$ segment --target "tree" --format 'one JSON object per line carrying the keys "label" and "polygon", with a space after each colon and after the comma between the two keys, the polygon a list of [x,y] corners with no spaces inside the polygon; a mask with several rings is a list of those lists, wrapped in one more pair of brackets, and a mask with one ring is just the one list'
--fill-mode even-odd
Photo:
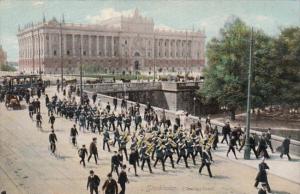
{"label": "tree", "polygon": [[273,83],[276,87],[278,92],[274,95],[274,99],[275,103],[281,105],[295,108],[299,108],[300,104],[300,27],[291,27],[282,29],[280,35],[274,41],[273,58],[274,58],[273,62],[275,65],[274,76],[277,80]]}
{"label": "tree", "polygon": [[1,64],[3,65],[0,65],[0,70],[3,71],[15,71],[17,70],[13,67],[5,64]]}
{"label": "tree", "polygon": [[[220,38],[215,38],[210,41],[207,46],[207,50],[208,66],[205,68],[204,73],[205,80],[203,89],[200,94],[208,98],[216,99],[220,106],[226,106],[231,114],[231,119],[235,120],[235,113],[238,108],[243,108],[246,106],[248,70],[249,58],[250,36],[251,28],[238,18],[234,18],[231,22],[226,23],[224,27],[220,31]],[[255,40],[253,44],[255,51],[253,54],[254,62],[253,68],[254,80],[252,88],[256,88],[253,90],[252,101],[253,107],[263,107],[269,102],[270,92],[274,90],[274,86],[267,80],[271,80],[270,72],[272,64],[270,63],[271,53],[272,39],[266,35],[261,31],[255,31],[254,34]]]}

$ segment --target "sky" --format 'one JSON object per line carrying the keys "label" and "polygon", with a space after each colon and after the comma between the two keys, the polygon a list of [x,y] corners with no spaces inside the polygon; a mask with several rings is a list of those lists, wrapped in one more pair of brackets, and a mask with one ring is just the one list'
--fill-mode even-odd
{"label": "sky", "polygon": [[243,21],[257,29],[261,29],[269,35],[274,36],[278,35],[281,28],[291,26],[300,26],[300,0],[201,0],[112,0],[33,0],[0,0],[0,43],[7,52],[8,57],[8,61],[18,61],[18,43],[16,35],[18,30],[18,25],[23,26],[28,23],[35,22],[41,22],[44,14],[47,20],[55,17],[60,19],[63,13],[67,23],[97,23],[107,18],[123,15],[130,15],[137,7],[142,15],[148,17],[153,18],[155,24],[158,28],[183,30],[187,29],[204,30],[208,41],[213,37],[216,37],[226,21],[233,15],[242,19]]}

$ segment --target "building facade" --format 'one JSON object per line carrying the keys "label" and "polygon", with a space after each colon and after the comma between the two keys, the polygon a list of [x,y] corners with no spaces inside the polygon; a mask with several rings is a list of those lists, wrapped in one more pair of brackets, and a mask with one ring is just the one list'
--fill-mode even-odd
{"label": "building facade", "polygon": [[7,54],[2,47],[2,45],[0,45],[0,65],[6,65],[7,63]]}
{"label": "building facade", "polygon": [[111,73],[114,74],[133,74],[140,73],[144,74],[163,73],[171,72],[176,73],[200,73],[204,67],[205,61],[205,56],[204,52],[205,44],[205,36],[203,32],[166,30],[156,29],[152,19],[141,16],[136,9],[132,16],[126,17],[122,16],[106,20],[96,25],[71,24],[63,22],[59,22],[54,18],[49,21],[44,20],[37,24],[31,24],[26,26],[18,31],[19,53],[19,71],[32,72],[36,73],[40,71],[47,73],[61,73],[62,65],[64,73],[69,74],[79,73],[80,64],[83,64],[84,68],[93,72]]}

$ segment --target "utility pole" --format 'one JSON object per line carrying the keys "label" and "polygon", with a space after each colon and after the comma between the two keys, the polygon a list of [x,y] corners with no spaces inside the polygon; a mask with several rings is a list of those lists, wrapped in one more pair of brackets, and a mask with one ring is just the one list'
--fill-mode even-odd
{"label": "utility pole", "polygon": [[64,86],[63,79],[63,42],[62,38],[63,40],[62,31],[62,23],[63,19],[61,19],[60,26],[60,47],[61,63],[61,88],[63,91],[63,84]]}
{"label": "utility pole", "polygon": [[156,64],[155,49],[156,49],[155,44],[156,40],[155,42],[155,31],[153,31],[153,40],[154,38],[153,45],[153,82],[155,82],[156,74]]}
{"label": "utility pole", "polygon": [[187,29],[185,32],[185,39],[186,37],[185,46],[185,82],[187,79]]}
{"label": "utility pole", "polygon": [[247,112],[246,129],[246,139],[245,144],[244,159],[249,160],[250,158],[250,144],[249,140],[250,132],[251,112],[250,114],[251,106],[251,89],[252,65],[252,53],[253,35],[253,27],[251,28],[250,43],[249,61],[248,74],[248,85],[247,102]]}
{"label": "utility pole", "polygon": [[81,42],[80,40],[80,49],[79,47],[80,53],[80,104],[82,104],[83,94],[83,90],[82,75],[82,50],[81,45],[82,47]]}

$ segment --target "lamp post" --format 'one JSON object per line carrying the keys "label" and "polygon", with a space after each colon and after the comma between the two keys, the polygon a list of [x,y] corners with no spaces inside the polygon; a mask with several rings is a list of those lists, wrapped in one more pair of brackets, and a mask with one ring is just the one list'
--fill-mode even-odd
{"label": "lamp post", "polygon": [[194,113],[194,117],[196,114],[195,115],[196,111],[196,97],[193,98],[194,104],[193,109]]}
{"label": "lamp post", "polygon": [[244,159],[249,160],[250,158],[250,145],[249,138],[250,134],[250,130],[251,112],[250,114],[251,106],[251,89],[252,65],[252,51],[253,33],[253,27],[251,28],[250,43],[250,50],[249,55],[250,55],[249,59],[248,76],[248,85],[247,102],[247,112],[246,129],[246,139],[245,144]]}
{"label": "lamp post", "polygon": [[82,51],[81,47],[81,43],[80,45],[80,49],[79,47],[80,53],[79,57],[80,55],[80,104],[82,104],[83,94],[83,90],[82,75],[82,56],[81,55],[82,53],[81,49]]}

